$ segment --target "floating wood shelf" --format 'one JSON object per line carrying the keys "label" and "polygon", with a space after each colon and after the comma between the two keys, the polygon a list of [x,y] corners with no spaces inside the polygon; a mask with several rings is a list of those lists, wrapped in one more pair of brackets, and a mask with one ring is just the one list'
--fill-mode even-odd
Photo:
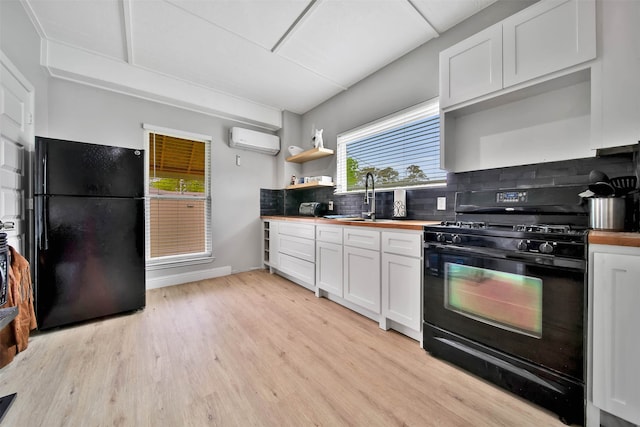
{"label": "floating wood shelf", "polygon": [[285,159],[288,162],[299,163],[303,163],[311,160],[315,160],[324,157],[329,156],[334,154],[333,150],[325,148],[314,148],[309,150],[308,150],[294,156],[291,156]]}
{"label": "floating wood shelf", "polygon": [[335,185],[333,182],[329,183],[315,182],[308,182],[310,183],[306,183],[291,185],[287,186],[286,189],[299,189],[308,188],[327,187],[332,187]]}

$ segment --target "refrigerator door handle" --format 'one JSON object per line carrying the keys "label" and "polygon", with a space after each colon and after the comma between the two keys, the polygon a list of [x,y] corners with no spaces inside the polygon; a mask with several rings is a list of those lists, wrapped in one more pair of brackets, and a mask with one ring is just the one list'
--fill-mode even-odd
{"label": "refrigerator door handle", "polygon": [[48,177],[47,170],[47,155],[46,150],[43,155],[42,162],[42,175],[43,173],[42,180],[42,194],[48,194],[47,175]]}
{"label": "refrigerator door handle", "polygon": [[48,205],[44,212],[44,215],[43,222],[44,220],[43,229],[44,245],[43,250],[48,250]]}
{"label": "refrigerator door handle", "polygon": [[37,217],[37,221],[41,223],[39,227],[41,231],[38,235],[38,250],[48,250],[48,214],[47,197],[37,197],[36,200]]}

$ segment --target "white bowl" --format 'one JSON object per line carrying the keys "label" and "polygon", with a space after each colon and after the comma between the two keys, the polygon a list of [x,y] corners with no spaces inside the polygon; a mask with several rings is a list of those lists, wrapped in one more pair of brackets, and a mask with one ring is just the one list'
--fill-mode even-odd
{"label": "white bowl", "polygon": [[289,153],[290,151],[291,156],[294,156],[299,154],[303,152],[304,150],[303,148],[296,146],[289,146],[288,149]]}

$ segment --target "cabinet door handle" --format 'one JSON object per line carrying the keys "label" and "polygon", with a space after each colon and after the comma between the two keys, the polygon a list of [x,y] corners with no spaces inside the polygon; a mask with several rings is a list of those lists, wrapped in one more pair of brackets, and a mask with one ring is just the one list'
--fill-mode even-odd
{"label": "cabinet door handle", "polygon": [[186,204],[187,208],[192,208],[195,206],[192,204],[187,204],[187,206]]}

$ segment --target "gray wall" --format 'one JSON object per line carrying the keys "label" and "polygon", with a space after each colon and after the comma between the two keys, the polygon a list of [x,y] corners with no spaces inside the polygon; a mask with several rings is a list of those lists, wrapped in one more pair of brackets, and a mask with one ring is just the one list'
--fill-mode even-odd
{"label": "gray wall", "polygon": [[[302,139],[309,139],[313,128],[324,129],[323,137],[325,147],[335,149],[338,134],[435,97],[439,94],[438,80],[439,56],[440,51],[529,6],[536,2],[527,0],[501,0],[436,38],[428,42],[343,92],[303,115],[302,120]],[[304,164],[302,172],[305,176],[328,175],[335,177],[335,155]]]}
{"label": "gray wall", "polygon": [[[183,273],[201,273],[206,276],[206,271],[230,266],[233,272],[261,267],[259,238],[260,234],[259,203],[260,187],[275,187],[276,157],[229,148],[227,133],[231,126],[248,126],[238,123],[63,80],[48,77],[46,70],[40,66],[40,39],[21,4],[15,0],[0,0],[1,35],[0,48],[36,88],[35,98],[36,106],[35,135],[135,148],[144,148],[142,123],[209,135],[213,137],[212,156],[212,230],[214,262],[181,268],[164,269],[149,271],[147,278],[152,279],[175,276],[177,281]],[[235,166],[236,155],[241,155],[241,166]]]}
{"label": "gray wall", "polygon": [[[228,146],[228,132],[230,127],[240,125],[234,122],[83,85],[52,78],[50,85],[49,103],[49,137],[60,138],[133,148],[145,149],[142,123],[212,136],[213,142],[211,149],[212,220],[213,251],[216,258],[212,264],[190,266],[186,268],[154,270],[148,273],[148,278],[153,278],[227,266],[231,266],[233,272],[244,271],[260,266],[260,248],[257,243],[260,232],[259,207],[259,188],[273,185],[276,164],[275,157],[248,151],[233,149]],[[241,156],[240,166],[236,166],[236,154]]]}
{"label": "gray wall", "polygon": [[36,136],[47,132],[48,119],[47,102],[49,77],[45,69],[39,65],[40,53],[40,38],[35,30],[24,9],[18,0],[0,0],[0,49],[20,71],[35,88],[35,110],[34,125]]}
{"label": "gray wall", "polygon": [[[288,150],[288,147],[293,145],[297,146],[301,146],[300,137],[302,131],[300,127],[302,119],[300,115],[291,112],[285,111],[282,118],[283,127],[279,133],[281,140],[281,150],[277,158],[278,165],[279,165],[274,189],[280,189],[285,187],[290,184],[292,175],[299,177],[301,176],[302,168],[301,164],[286,162],[285,159],[291,155]],[[305,149],[311,148],[306,146]]]}

